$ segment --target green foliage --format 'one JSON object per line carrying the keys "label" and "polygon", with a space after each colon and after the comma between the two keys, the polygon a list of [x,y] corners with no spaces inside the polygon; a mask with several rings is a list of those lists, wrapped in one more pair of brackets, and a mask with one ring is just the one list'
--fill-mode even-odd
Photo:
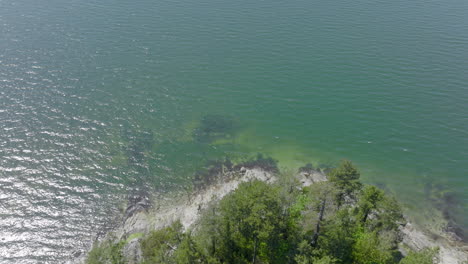
{"label": "green foliage", "polygon": [[139,238],[144,236],[144,233],[134,233],[132,234],[126,239],[126,243],[128,243],[132,240],[136,238]]}
{"label": "green foliage", "polygon": [[313,260],[313,248],[307,240],[304,240],[299,243],[297,248],[297,252],[294,258],[295,262],[299,264],[308,264],[313,263],[312,258]]}
{"label": "green foliage", "polygon": [[254,181],[246,183],[240,184],[237,190],[220,201],[219,214],[217,221],[220,232],[215,240],[222,241],[216,250],[215,255],[219,260],[229,263],[249,263],[258,260],[265,263],[284,263],[288,255],[289,248],[288,237],[288,214],[282,208],[278,187],[269,185],[260,181]]}
{"label": "green foliage", "polygon": [[295,201],[291,205],[289,208],[289,213],[291,217],[291,219],[297,222],[303,217],[303,213],[306,208],[307,204],[311,203],[309,197],[305,194],[301,194],[297,196]]}
{"label": "green foliage", "polygon": [[366,232],[360,232],[356,234],[356,240],[354,245],[352,254],[355,264],[388,264],[395,263],[394,258],[394,254],[392,246],[390,241],[387,241],[380,238],[377,233],[373,232],[368,233]]}
{"label": "green foliage", "polygon": [[439,250],[438,248],[434,248],[430,249],[428,248],[417,252],[411,251],[407,256],[400,261],[400,264],[432,264],[437,263],[436,258],[438,254]]}
{"label": "green foliage", "polygon": [[323,227],[323,234],[319,237],[317,246],[327,255],[339,259],[341,263],[351,263],[353,246],[355,239],[355,233],[358,232],[358,228],[349,211],[348,208],[338,210],[332,217],[331,217],[326,221]]}
{"label": "green foliage", "polygon": [[324,217],[327,218],[327,216],[332,215],[338,210],[338,206],[334,198],[335,198],[339,191],[334,184],[332,184],[329,182],[319,182],[305,188],[304,189],[308,199],[308,202],[305,207],[304,214],[313,214],[313,217],[306,218],[306,224],[310,224],[316,221],[317,216],[323,201],[325,201],[326,209],[325,207]]}
{"label": "green foliage", "polygon": [[379,205],[379,213],[374,221],[374,225],[382,230],[393,230],[393,231],[397,230],[399,225],[404,224],[405,221],[403,215],[402,210],[399,204],[394,197],[385,196]]}
{"label": "green foliage", "polygon": [[181,264],[204,263],[208,263],[208,262],[202,251],[193,239],[191,233],[184,234],[184,236],[177,249],[173,255],[173,259],[174,263]]}
{"label": "green foliage", "polygon": [[361,224],[365,224],[368,218],[372,211],[377,209],[378,204],[384,199],[384,194],[381,190],[374,186],[369,185],[364,187],[358,201],[357,206],[357,212],[358,220]]}
{"label": "green foliage", "polygon": [[124,258],[122,254],[122,249],[125,244],[125,241],[121,241],[117,243],[113,243],[108,241],[99,245],[97,244],[94,245],[92,250],[89,253],[87,258],[85,262],[87,264],[125,264]]}
{"label": "green foliage", "polygon": [[318,258],[314,258],[312,263],[315,264],[333,264],[337,263],[337,260],[329,256],[325,256]]}
{"label": "green foliage", "polygon": [[200,222],[201,227],[199,233],[198,231],[195,239],[198,243],[207,256],[214,256],[217,251],[218,246],[220,242],[220,228],[219,224],[220,220],[218,214],[219,209],[218,204],[214,204],[203,214]]}
{"label": "green foliage", "polygon": [[329,174],[329,178],[330,182],[334,183],[340,192],[337,193],[336,199],[338,204],[340,205],[344,203],[347,196],[352,197],[354,192],[361,189],[362,185],[359,180],[360,176],[359,172],[349,160],[343,160],[340,165],[332,170]]}
{"label": "green foliage", "polygon": [[334,264],[339,262],[336,259],[331,256],[322,254],[319,250],[314,249],[307,240],[303,240],[298,244],[297,248],[297,252],[295,256],[294,261],[293,263],[302,264]]}
{"label": "green foliage", "polygon": [[403,214],[399,205],[393,197],[388,196],[381,190],[374,186],[367,185],[362,190],[354,210],[357,218],[361,225],[371,231],[397,231],[398,225],[404,222]]}
{"label": "green foliage", "polygon": [[278,177],[278,179],[275,185],[279,187],[279,196],[281,205],[287,214],[288,227],[291,231],[300,228],[299,225],[300,222],[303,217],[303,212],[306,207],[310,202],[310,197],[303,191],[301,183],[297,180],[296,176],[296,172],[292,171],[283,171]]}
{"label": "green foliage", "polygon": [[[170,264],[190,264],[194,263],[223,264],[253,263],[262,264],[288,263],[307,264],[395,264],[400,257],[396,248],[401,239],[398,227],[403,221],[401,209],[396,200],[374,186],[362,186],[359,180],[359,173],[349,161],[345,161],[330,173],[330,181],[317,183],[302,189],[292,173],[280,175],[275,185],[256,180],[240,184],[237,189],[224,197],[205,211],[199,224],[193,233],[189,231],[184,233],[180,221],[163,229],[152,232],[142,239],[141,248],[145,264],[165,263]],[[88,264],[108,263],[115,264],[125,263],[121,251],[126,241],[142,234],[134,234],[128,239],[116,244],[109,243],[94,247],[87,260]],[[432,264],[438,250],[431,249],[411,253],[400,261],[401,264]]]}
{"label": "green foliage", "polygon": [[142,241],[141,246],[144,260],[143,264],[155,264],[159,263],[178,264],[207,263],[211,263],[215,264],[217,262],[210,261],[205,255],[199,245],[195,241],[191,233],[190,232],[182,233],[182,226],[179,222],[175,222],[173,225],[151,233]]}
{"label": "green foliage", "polygon": [[172,256],[174,252],[177,248],[183,238],[182,230],[182,226],[180,222],[176,222],[168,227],[158,230],[151,232],[147,237],[142,240],[141,244],[141,248],[144,259],[146,264],[153,263],[172,263]]}

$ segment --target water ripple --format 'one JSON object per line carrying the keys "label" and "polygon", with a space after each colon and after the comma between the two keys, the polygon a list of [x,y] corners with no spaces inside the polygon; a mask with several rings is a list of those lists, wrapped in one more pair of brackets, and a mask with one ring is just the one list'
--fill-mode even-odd
{"label": "water ripple", "polygon": [[[413,199],[418,191],[413,183],[429,177],[445,183],[466,201],[466,181],[468,148],[466,115],[468,25],[465,18],[468,5],[462,1],[354,1],[346,2],[268,1],[146,1],[40,0],[36,1],[0,1],[0,168],[0,263],[62,263],[79,250],[88,248],[97,234],[106,230],[128,191],[155,187],[169,189],[188,179],[179,172],[193,173],[194,161],[206,158],[211,153],[187,140],[193,121],[208,113],[236,115],[249,124],[251,131],[242,138],[255,152],[291,142],[327,159],[351,158],[398,189],[402,197]],[[462,212],[459,223],[468,218],[466,212]],[[239,154],[245,150],[234,149]]]}

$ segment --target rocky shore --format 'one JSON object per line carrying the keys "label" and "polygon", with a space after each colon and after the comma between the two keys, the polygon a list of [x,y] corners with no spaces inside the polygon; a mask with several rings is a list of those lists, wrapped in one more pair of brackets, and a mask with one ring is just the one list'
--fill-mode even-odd
{"label": "rocky shore", "polygon": [[[187,194],[175,194],[171,197],[151,201],[150,197],[140,196],[131,198],[122,222],[115,230],[104,237],[103,241],[126,241],[122,251],[128,263],[135,264],[142,260],[140,245],[141,238],[150,231],[168,226],[175,221],[179,220],[185,229],[195,229],[202,211],[212,203],[219,200],[232,191],[236,189],[240,183],[256,179],[267,182],[275,182],[277,178],[274,173],[261,168],[248,168],[242,167],[235,170],[225,171],[213,182],[201,189]],[[452,241],[444,237],[430,234],[422,231],[415,225],[408,223],[400,228],[403,236],[403,241],[400,250],[404,256],[409,249],[416,250],[427,248],[440,247],[438,259],[440,264],[468,264],[468,246],[462,242]],[[312,170],[308,171],[301,171],[295,176],[303,186],[308,186],[314,183],[327,180],[325,174],[319,171]],[[81,256],[69,262],[73,264],[80,264],[85,262],[86,254],[81,254]]]}

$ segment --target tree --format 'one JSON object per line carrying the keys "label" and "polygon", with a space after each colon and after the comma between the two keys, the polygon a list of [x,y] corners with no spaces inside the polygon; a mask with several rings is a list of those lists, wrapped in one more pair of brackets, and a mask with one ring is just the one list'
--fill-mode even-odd
{"label": "tree", "polygon": [[86,259],[85,264],[102,264],[106,263],[111,264],[121,264],[125,263],[125,259],[122,253],[122,249],[124,245],[125,241],[119,241],[118,243],[114,243],[111,241],[104,241],[103,243],[94,245],[92,250],[89,253]]}
{"label": "tree", "polygon": [[342,205],[345,201],[346,197],[353,198],[353,193],[356,191],[361,189],[362,185],[359,180],[360,176],[359,172],[349,160],[343,160],[340,165],[332,170],[329,174],[329,181],[335,184],[335,186],[341,191],[337,193],[336,198],[338,205]]}
{"label": "tree", "polygon": [[356,241],[353,247],[353,253],[352,253],[355,264],[390,264],[395,263],[394,256],[394,251],[391,242],[385,240],[378,236],[377,232],[358,232],[357,235]]}
{"label": "tree", "polygon": [[389,249],[396,250],[399,242],[401,242],[401,233],[398,228],[398,223],[403,222],[403,216],[400,207],[393,197],[388,196],[381,190],[374,186],[366,185],[362,190],[355,208],[354,209],[359,226],[366,232],[374,232],[379,235],[379,240],[385,242]]}
{"label": "tree", "polygon": [[287,211],[282,208],[278,187],[272,186],[260,181],[253,181],[240,184],[237,190],[226,196],[220,201],[218,218],[216,222],[218,226],[219,233],[215,239],[220,242],[216,249],[215,255],[221,262],[230,263],[259,263],[257,261],[271,263],[285,263],[288,256],[289,247],[288,238],[288,226]]}
{"label": "tree", "polygon": [[145,264],[174,263],[172,260],[172,256],[183,239],[182,226],[180,222],[175,222],[170,226],[159,230],[153,231],[141,242],[141,249]]}
{"label": "tree", "polygon": [[352,251],[355,238],[355,233],[358,228],[351,215],[348,208],[342,208],[336,212],[333,216],[326,220],[323,226],[322,234],[318,240],[319,249],[322,250],[324,255],[327,255],[340,260],[340,263],[350,263],[352,259]]}
{"label": "tree", "polygon": [[172,258],[174,263],[181,264],[206,263],[212,263],[214,262],[209,262],[197,243],[193,240],[191,232],[186,232],[183,236],[182,240],[178,246],[176,251],[173,254]]}
{"label": "tree", "polygon": [[[332,171],[328,182],[317,183],[301,189],[295,179],[295,174],[285,175],[274,184],[269,184],[256,180],[239,184],[238,188],[219,201],[213,201],[203,215],[194,232],[183,232],[180,222],[160,230],[152,232],[142,240],[141,247],[145,264],[161,263],[174,264],[204,263],[209,264],[274,264],[279,263],[316,264],[393,264],[402,256],[397,254],[397,247],[400,237],[398,227],[403,219],[400,207],[395,199],[374,186],[362,186],[359,180],[359,173],[349,161],[343,161],[341,165]],[[124,242],[91,252],[89,263],[105,263],[123,261],[120,254]],[[427,251],[411,252],[400,264],[432,264],[435,253],[429,257]]]}
{"label": "tree", "polygon": [[391,196],[385,195],[383,200],[379,202],[378,209],[379,213],[378,213],[376,218],[372,224],[374,229],[394,231],[398,230],[399,226],[404,224],[405,222],[400,204],[399,204],[395,198]]}
{"label": "tree", "polygon": [[319,182],[305,188],[307,195],[308,199],[308,203],[305,207],[303,220],[306,231],[310,226],[313,234],[311,238],[310,243],[312,246],[317,247],[317,242],[319,237],[321,233],[321,227],[328,214],[329,215],[333,215],[337,209],[337,205],[334,199],[337,193],[337,188],[332,184],[328,182]]}
{"label": "tree", "polygon": [[378,232],[387,231],[398,232],[398,226],[404,222],[402,211],[398,203],[394,197],[387,195],[381,190],[374,186],[366,185],[362,190],[354,210],[357,218],[361,225],[371,231],[376,231]]}
{"label": "tree", "polygon": [[372,211],[377,209],[379,204],[384,198],[384,193],[379,189],[372,185],[368,185],[364,187],[357,203],[357,215],[360,222],[364,225],[368,219],[369,215]]}
{"label": "tree", "polygon": [[294,259],[294,263],[301,264],[332,264],[339,263],[338,260],[328,255],[320,254],[322,253],[318,250],[314,250],[310,244],[309,241],[303,240],[302,242],[298,244],[297,250],[297,254],[296,254]]}

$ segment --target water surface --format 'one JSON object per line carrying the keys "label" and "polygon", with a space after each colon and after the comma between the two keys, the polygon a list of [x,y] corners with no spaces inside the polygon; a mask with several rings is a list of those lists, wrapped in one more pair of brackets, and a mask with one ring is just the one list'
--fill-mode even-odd
{"label": "water surface", "polygon": [[[309,162],[316,164],[335,164],[342,158],[352,159],[361,170],[365,181],[383,186],[398,196],[416,221],[431,226],[438,224],[436,206],[449,212],[449,217],[461,227],[468,227],[468,73],[468,2],[460,0],[436,1],[243,1],[178,0],[174,1],[71,0],[67,1],[0,0],[0,263],[61,263],[89,245],[97,233],[106,231],[128,193],[137,190],[168,191],[189,183],[191,175],[209,159],[253,155],[260,152],[278,159],[281,168],[294,168]],[[233,120],[239,127],[233,135],[210,142],[193,140],[193,131],[204,117],[213,114]]]}

